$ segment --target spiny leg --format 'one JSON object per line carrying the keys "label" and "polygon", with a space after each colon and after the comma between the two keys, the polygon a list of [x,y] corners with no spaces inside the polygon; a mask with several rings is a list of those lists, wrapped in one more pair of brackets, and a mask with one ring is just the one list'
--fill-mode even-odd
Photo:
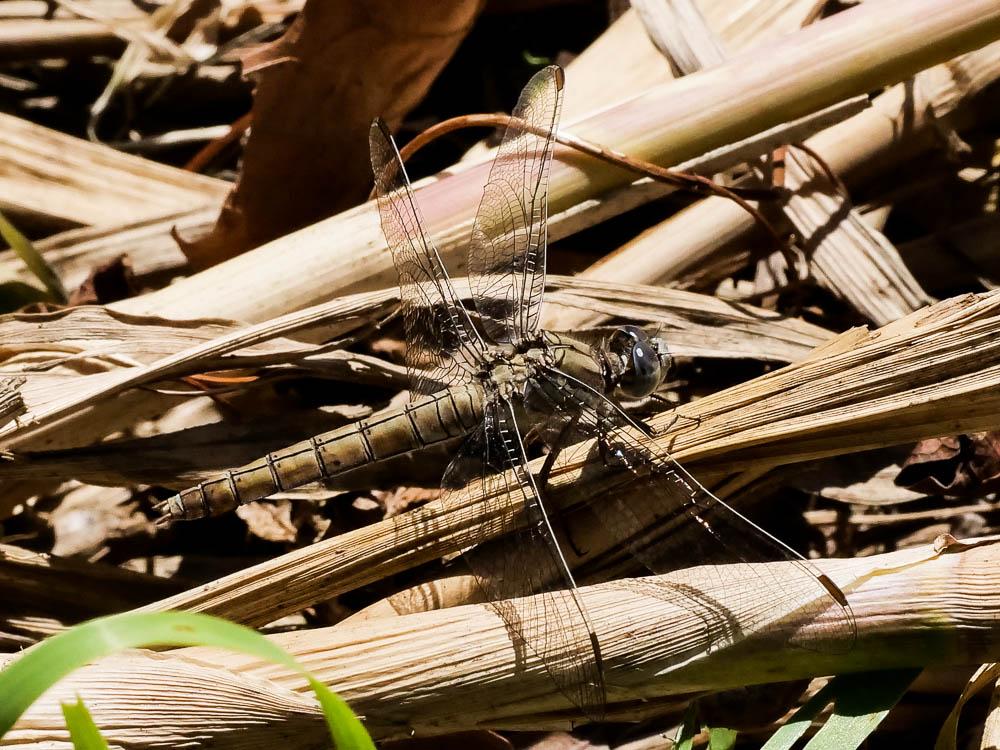
{"label": "spiny leg", "polygon": [[[540,494],[539,500],[548,507],[553,507],[548,501],[548,490],[551,471],[558,457],[563,451],[566,438],[577,424],[579,417],[574,415],[561,429],[555,440],[549,444],[550,449],[537,476],[537,483]],[[577,547],[569,528],[561,514],[556,514],[554,520],[560,527],[565,538],[576,556],[581,557],[586,553]]]}

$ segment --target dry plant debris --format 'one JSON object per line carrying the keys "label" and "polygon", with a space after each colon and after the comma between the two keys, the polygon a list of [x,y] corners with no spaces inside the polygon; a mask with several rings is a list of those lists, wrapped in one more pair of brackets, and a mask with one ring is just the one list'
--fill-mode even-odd
{"label": "dry plant debris", "polygon": [[[640,2],[616,16],[603,0],[354,4],[319,0],[19,1],[0,4],[0,209],[46,262],[32,270],[10,250],[0,257],[0,662],[87,618],[116,612],[179,609],[214,614],[261,629],[349,702],[382,747],[663,748],[696,704],[707,727],[737,729],[736,748],[758,748],[835,674],[909,668],[925,670],[867,739],[868,747],[990,747],[999,735],[1000,581],[995,581],[1000,534],[1000,215],[1000,12],[994,0],[899,0],[893,3],[774,0]],[[405,141],[457,115],[506,111],[528,76],[550,61],[567,69],[561,143],[581,139],[663,169],[685,170],[747,196],[780,236],[780,244],[734,201],[680,190],[558,146],[551,170],[546,325],[595,342],[620,323],[640,324],[667,340],[675,369],[653,398],[625,405],[657,430],[655,440],[716,493],[810,557],[848,596],[858,627],[854,648],[830,653],[798,648],[770,627],[796,615],[718,581],[790,576],[786,563],[686,567],[667,575],[675,589],[651,585],[599,509],[626,506],[645,522],[642,541],[681,544],[673,514],[608,468],[599,446],[557,458],[533,453],[531,470],[550,469],[547,498],[566,512],[556,533],[594,619],[608,676],[606,717],[592,724],[552,685],[542,660],[513,641],[459,557],[471,534],[485,528],[484,560],[510,542],[498,529],[525,521],[523,502],[443,494],[438,488],[453,445],[287,491],[205,522],[156,527],[154,506],[172,493],[296,441],[397,408],[410,397],[396,278],[370,192],[366,129],[381,114]],[[27,747],[69,746],[59,702],[81,694],[112,747],[316,747],[325,741],[324,721],[299,674],[218,649],[125,652],[76,672],[41,699],[2,742]],[[418,199],[463,299],[471,299],[464,250],[497,138],[460,128],[424,147],[410,164]],[[715,605],[735,630],[756,634],[719,644],[678,586]],[[71,304],[59,305],[38,275],[58,276]]]}

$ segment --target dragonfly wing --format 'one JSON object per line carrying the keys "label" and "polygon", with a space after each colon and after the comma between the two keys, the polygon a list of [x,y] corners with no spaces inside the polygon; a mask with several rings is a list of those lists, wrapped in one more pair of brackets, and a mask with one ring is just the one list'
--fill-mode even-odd
{"label": "dragonfly wing", "polygon": [[[612,402],[582,383],[557,372],[548,376],[548,385],[563,414],[572,414],[574,421],[562,433],[564,444],[587,441],[590,449],[600,451],[606,467],[621,469],[622,477],[590,505],[608,534],[654,575],[672,574],[673,585],[647,579],[637,584],[646,593],[652,593],[692,611],[703,622],[709,649],[726,646],[753,634],[813,650],[835,652],[849,651],[856,638],[856,623],[846,597],[830,579],[806,559],[706,489]],[[697,587],[682,585],[687,576]],[[716,598],[729,603],[727,608],[715,603]],[[757,564],[782,561],[781,566]]]}
{"label": "dragonfly wing", "polygon": [[546,255],[547,187],[555,131],[559,117],[564,79],[562,69],[557,66],[548,66],[534,75],[524,89],[512,114],[514,119],[508,125],[491,168],[475,223],[469,250],[469,274],[473,297],[485,331],[493,341],[517,343],[530,339],[537,331],[545,279]]}
{"label": "dragonfly wing", "polygon": [[472,380],[483,360],[485,346],[453,287],[436,247],[428,236],[397,148],[384,123],[378,118],[370,128],[370,151],[381,224],[399,276],[402,315],[406,332],[407,360],[414,394],[431,394],[443,388]]}
{"label": "dragonfly wing", "polygon": [[[475,493],[483,497],[484,516],[502,525],[483,528],[467,544],[477,544],[485,538],[503,535],[491,542],[468,550],[463,555],[487,599],[503,621],[516,648],[528,649],[542,662],[558,689],[589,717],[600,718],[605,704],[605,692],[599,646],[588,616],[549,523],[540,494],[526,464],[523,447],[509,403],[499,399],[486,407],[483,427],[470,436],[448,468],[443,481],[446,493]],[[523,501],[528,517],[527,525],[516,523],[509,507],[516,497]]]}

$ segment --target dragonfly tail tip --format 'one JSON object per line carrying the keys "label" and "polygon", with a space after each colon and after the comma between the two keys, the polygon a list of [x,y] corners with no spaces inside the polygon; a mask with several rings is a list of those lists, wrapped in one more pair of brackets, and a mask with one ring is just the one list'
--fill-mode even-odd
{"label": "dragonfly tail tip", "polygon": [[153,524],[158,528],[166,528],[171,524],[175,517],[175,513],[171,503],[172,498],[154,504],[153,511],[156,516]]}

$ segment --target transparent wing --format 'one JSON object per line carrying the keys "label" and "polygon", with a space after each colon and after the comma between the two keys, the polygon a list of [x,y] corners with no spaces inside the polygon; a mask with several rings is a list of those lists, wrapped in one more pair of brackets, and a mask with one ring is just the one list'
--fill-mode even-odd
{"label": "transparent wing", "polygon": [[492,166],[475,222],[469,252],[469,274],[474,300],[488,338],[499,343],[519,343],[530,338],[537,330],[545,278],[546,253],[547,187],[553,144],[552,137],[558,123],[564,77],[559,66],[549,66],[535,74],[525,87],[512,114],[515,120],[508,125]]}
{"label": "transparent wing", "polygon": [[[561,428],[559,437],[566,445],[596,437],[589,449],[601,451],[605,466],[621,469],[623,476],[590,504],[608,534],[653,574],[674,574],[672,586],[650,578],[635,583],[644,593],[659,596],[693,612],[705,626],[702,636],[712,649],[728,645],[754,633],[812,650],[838,652],[850,650],[856,638],[855,620],[846,598],[831,580],[801,556],[703,487],[610,401],[596,391],[556,370],[544,377]],[[697,586],[682,585],[688,576]],[[766,562],[784,562],[780,565],[757,565]],[[676,572],[697,568],[689,574]],[[583,476],[578,484],[588,486]],[[728,602],[724,608],[716,600]]]}
{"label": "transparent wing", "polygon": [[426,233],[409,181],[394,142],[384,123],[376,118],[370,129],[370,152],[382,229],[393,257],[399,278],[402,316],[406,333],[406,357],[410,371],[413,394],[430,394],[448,386],[472,380],[479,368],[485,347],[452,285],[436,248]]}
{"label": "transparent wing", "polygon": [[542,661],[558,689],[591,718],[600,718],[606,701],[599,646],[586,611],[554,535],[533,477],[528,472],[522,444],[509,403],[498,399],[486,407],[483,427],[468,439],[446,471],[443,482],[446,494],[472,492],[483,495],[484,518],[511,518],[503,510],[516,496],[522,498],[528,513],[528,524],[517,529],[508,519],[467,541],[474,545],[487,536],[504,535],[489,544],[466,551],[464,556],[486,597],[502,619],[516,647],[529,649]]}

